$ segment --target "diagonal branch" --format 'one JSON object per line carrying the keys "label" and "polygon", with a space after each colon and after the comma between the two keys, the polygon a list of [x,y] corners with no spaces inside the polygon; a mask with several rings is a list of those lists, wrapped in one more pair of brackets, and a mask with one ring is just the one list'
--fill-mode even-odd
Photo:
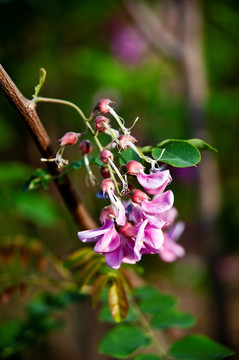
{"label": "diagonal branch", "polygon": [[[50,139],[37,114],[36,109],[36,105],[32,102],[25,98],[5,71],[0,63],[0,88],[8,99],[22,116],[27,124],[32,137],[38,148],[42,156],[46,158],[53,158],[55,154],[51,144]],[[64,176],[60,181],[56,177],[55,183],[65,203],[76,222],[78,224],[84,229],[92,229],[96,227],[96,224],[87,211],[78,195],[74,189],[68,177]],[[47,165],[52,175],[56,176],[61,174],[61,171],[54,162],[48,162]]]}

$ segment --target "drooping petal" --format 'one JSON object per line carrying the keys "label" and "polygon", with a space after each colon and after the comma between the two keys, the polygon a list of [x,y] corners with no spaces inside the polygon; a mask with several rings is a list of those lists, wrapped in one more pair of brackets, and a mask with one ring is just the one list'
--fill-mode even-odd
{"label": "drooping petal", "polygon": [[172,262],[179,258],[184,256],[185,252],[184,248],[180,245],[174,241],[169,238],[166,238],[164,244],[162,251],[159,255],[161,259],[165,261],[166,262]]}
{"label": "drooping petal", "polygon": [[148,218],[141,223],[141,224],[138,229],[138,231],[135,242],[134,252],[136,261],[139,261],[141,259],[141,255],[140,251],[143,246],[144,246],[144,242],[145,228],[148,222]]}
{"label": "drooping petal", "polygon": [[159,170],[155,172],[150,174],[146,174],[141,170],[137,176],[137,180],[148,193],[154,195],[160,193],[162,193],[166,187],[172,180],[169,170],[159,171]]}
{"label": "drooping petal", "polygon": [[120,267],[123,257],[123,250],[121,246],[120,246],[113,251],[105,254],[105,258],[106,264],[110,267],[114,269],[118,269]]}
{"label": "drooping petal", "polygon": [[122,262],[124,263],[131,264],[135,264],[136,262],[136,261],[135,257],[134,252],[129,246],[125,246],[123,249],[123,257]]}
{"label": "drooping petal", "polygon": [[163,193],[156,197],[151,201],[142,201],[141,207],[144,212],[150,214],[158,214],[168,210],[173,206],[174,198],[174,196],[171,190],[166,191],[168,192]]}
{"label": "drooping petal", "polygon": [[116,221],[118,225],[123,226],[125,223],[126,222],[125,209],[120,199],[115,195],[113,191],[109,191],[108,194],[116,217]]}
{"label": "drooping petal", "polygon": [[182,221],[178,221],[167,233],[170,239],[175,240],[173,241],[177,241],[179,237],[180,237],[183,232],[185,228],[185,223]]}
{"label": "drooping petal", "polygon": [[98,240],[100,236],[101,236],[112,229],[114,227],[114,223],[112,220],[106,219],[104,225],[100,228],[95,229],[91,230],[82,231],[78,232],[78,236],[81,241],[84,242],[94,242]]}
{"label": "drooping petal", "polygon": [[94,251],[97,253],[106,253],[111,252],[117,248],[119,246],[120,242],[120,237],[118,233],[114,227],[107,232],[105,234],[100,237],[96,244],[94,248]]}
{"label": "drooping petal", "polygon": [[176,219],[178,215],[178,212],[176,208],[174,207],[171,208],[171,209],[160,214],[160,218],[166,222],[165,226],[172,225],[173,223]]}
{"label": "drooping petal", "polygon": [[145,229],[145,234],[144,243],[150,246],[150,248],[156,252],[162,247],[164,240],[164,238],[162,230],[158,228],[153,227],[148,224]]}

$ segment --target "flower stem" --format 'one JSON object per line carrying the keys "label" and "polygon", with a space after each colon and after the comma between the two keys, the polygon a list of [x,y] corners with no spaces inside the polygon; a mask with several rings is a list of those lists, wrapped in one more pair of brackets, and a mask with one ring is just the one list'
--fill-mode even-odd
{"label": "flower stem", "polygon": [[35,103],[40,102],[47,102],[56,103],[60,104],[67,105],[75,109],[80,115],[85,122],[89,121],[88,120],[82,111],[78,106],[71,102],[65,100],[52,98],[40,97],[35,97],[34,100]]}
{"label": "flower stem", "polygon": [[[169,355],[164,349],[162,345],[160,344],[159,339],[158,340],[159,334],[157,337],[150,324],[149,322],[142,312],[133,296],[130,291],[130,295],[128,292],[129,298],[129,300],[131,304],[133,309],[138,317],[139,320],[142,326],[145,330],[150,336],[152,340],[152,344],[159,355],[163,357],[164,359],[169,360],[174,360],[174,358]],[[162,338],[162,334],[160,339],[163,344],[166,341]]]}
{"label": "flower stem", "polygon": [[[61,104],[69,106],[73,108],[78,112],[82,119],[83,120],[93,136],[96,144],[100,151],[102,151],[103,147],[100,142],[97,136],[97,134],[94,130],[89,122],[89,119],[85,116],[83,112],[78,106],[73,103],[72,102],[60,99],[51,98],[43,97],[36,97],[33,99],[34,103],[41,102],[47,102]],[[120,197],[120,193],[117,182],[114,175],[113,171],[109,163],[107,166],[110,173],[110,175],[115,185],[116,191]]]}

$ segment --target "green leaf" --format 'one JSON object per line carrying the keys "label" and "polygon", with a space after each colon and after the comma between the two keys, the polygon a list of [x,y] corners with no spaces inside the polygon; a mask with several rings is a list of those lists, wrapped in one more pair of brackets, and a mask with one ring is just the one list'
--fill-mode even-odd
{"label": "green leaf", "polygon": [[160,312],[155,315],[151,321],[151,325],[156,328],[161,329],[166,329],[172,327],[176,327],[187,328],[193,326],[195,323],[195,318],[193,315],[179,311],[175,309],[167,309],[165,310]]}
{"label": "green leaf", "polygon": [[163,359],[153,354],[142,354],[140,355],[139,355],[135,358],[132,360],[161,360]]}
{"label": "green leaf", "polygon": [[[108,303],[107,305],[103,306],[101,310],[100,311],[99,316],[99,320],[103,322],[111,323],[112,324],[116,324],[116,322],[112,317],[109,307]],[[137,319],[137,315],[133,312],[131,308],[130,307],[128,313],[126,317],[123,321],[125,324],[125,322],[129,322],[131,323],[136,321]]]}
{"label": "green leaf", "polygon": [[72,169],[76,170],[82,167],[83,165],[84,167],[84,161],[83,159],[81,160],[76,160],[72,161],[69,165],[69,167],[74,168]]}
{"label": "green leaf", "polygon": [[103,339],[100,343],[99,348],[100,353],[106,354],[112,356],[116,358],[127,358],[137,349],[142,346],[147,346],[150,344],[151,340],[142,330],[135,326],[131,325],[122,325],[116,327],[110,331],[105,335]]}
{"label": "green leaf", "polygon": [[200,139],[194,138],[195,139],[191,139],[187,140],[187,142],[198,148],[200,150],[213,151],[217,152],[218,150],[205,142],[204,141]]}
{"label": "green leaf", "polygon": [[93,284],[91,296],[92,304],[93,309],[97,304],[99,300],[102,293],[106,287],[108,282],[109,277],[108,276],[107,274],[101,274],[96,280],[94,284]]}
{"label": "green leaf", "polygon": [[171,295],[161,293],[156,289],[152,287],[148,286],[144,286],[146,287],[139,288],[135,290],[135,296],[139,298],[140,298],[139,304],[142,311],[148,313],[153,313],[171,308],[172,307],[176,304],[176,298]]}
{"label": "green leaf", "polygon": [[218,343],[203,335],[189,335],[177,341],[172,344],[169,350],[169,354],[179,360],[218,360],[233,355],[234,353],[232,350]]}
{"label": "green leaf", "polygon": [[120,322],[126,318],[128,311],[129,306],[128,303],[127,297],[125,291],[122,281],[119,278],[114,281],[112,285],[110,286],[108,295],[109,305],[112,317],[116,322]]}
{"label": "green leaf", "polygon": [[136,147],[143,153],[151,152],[153,148],[153,146],[145,146],[143,147]]}
{"label": "green leaf", "polygon": [[60,219],[60,217],[57,206],[55,204],[51,199],[51,198],[41,193],[29,193],[25,192],[20,194],[16,199],[16,207],[18,212],[26,218],[31,221],[42,226],[51,226],[56,224]]}
{"label": "green leaf", "polygon": [[158,293],[158,291],[155,287],[148,285],[140,287],[139,287],[134,290],[134,294],[137,298],[142,299],[146,299],[154,295],[157,295]]}
{"label": "green leaf", "polygon": [[34,190],[40,187],[41,186],[43,186],[43,188],[47,189],[48,187],[49,182],[53,181],[53,177],[51,175],[49,170],[47,169],[37,168],[32,175],[24,184],[22,189],[23,191]]}
{"label": "green leaf", "polygon": [[0,330],[0,349],[4,348],[10,345],[13,343],[21,331],[23,326],[22,321],[18,320],[9,320],[1,325]]}
{"label": "green leaf", "polygon": [[142,159],[138,156],[136,152],[130,148],[127,149],[121,152],[119,160],[121,166],[127,163],[128,161],[133,160],[137,161],[142,163]]}
{"label": "green leaf", "polygon": [[10,183],[8,182],[14,183],[16,182],[25,180],[26,177],[29,176],[30,171],[30,167],[27,166],[23,164],[14,162],[5,162],[0,164],[0,182],[5,182]]}
{"label": "green leaf", "polygon": [[99,155],[98,157],[95,158],[94,162],[96,165],[101,167],[105,165],[101,160]]}
{"label": "green leaf", "polygon": [[63,264],[64,267],[69,268],[77,267],[82,265],[89,261],[91,258],[95,256],[95,254],[92,248],[90,247],[84,247],[75,251],[69,255],[67,257],[64,261]]}
{"label": "green leaf", "polygon": [[169,164],[176,167],[188,167],[193,166],[200,162],[201,158],[200,152],[196,147],[184,140],[177,140],[172,139],[161,142],[157,145],[158,147],[153,149],[152,154],[155,160],[159,159],[159,161]]}
{"label": "green leaf", "polygon": [[100,268],[102,264],[102,260],[97,257],[98,258],[94,258],[89,261],[84,268],[82,268],[79,270],[74,274],[79,287],[79,288],[86,284],[89,284],[92,279],[96,274]]}

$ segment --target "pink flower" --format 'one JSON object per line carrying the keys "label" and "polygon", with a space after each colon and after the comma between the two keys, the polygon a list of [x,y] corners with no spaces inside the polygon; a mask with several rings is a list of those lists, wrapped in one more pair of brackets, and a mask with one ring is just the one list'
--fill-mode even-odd
{"label": "pink flower", "polygon": [[96,242],[94,249],[95,252],[105,254],[103,253],[111,252],[117,248],[119,246],[120,242],[120,237],[118,233],[115,228],[113,220],[106,219],[104,225],[100,228],[78,232],[78,236],[81,241],[84,242]]}
{"label": "pink flower", "polygon": [[107,265],[114,269],[118,269],[120,267],[121,263],[135,264],[137,262],[136,261],[133,248],[134,241],[130,238],[122,236],[121,235],[120,245],[114,250],[105,254],[105,258]]}
{"label": "pink flower", "polygon": [[136,237],[134,249],[134,252],[136,260],[139,261],[141,258],[142,253],[158,253],[162,246],[164,241],[164,238],[163,233],[161,229],[151,225],[148,219],[147,219],[142,222],[138,228],[138,232]]}
{"label": "pink flower", "polygon": [[146,174],[141,170],[137,176],[137,180],[146,191],[150,194],[155,195],[159,193],[162,193],[166,187],[172,180],[169,170],[165,170],[163,171],[157,170],[157,171],[150,174]]}
{"label": "pink flower", "polygon": [[164,233],[164,243],[162,251],[159,255],[161,259],[167,262],[172,262],[176,260],[176,259],[184,256],[185,252],[184,248],[176,242],[181,235],[184,230],[184,223],[180,221],[175,224],[169,231]]}
{"label": "pink flower", "polygon": [[169,191],[160,194],[150,201],[144,200],[142,201],[141,206],[142,210],[147,214],[151,214],[153,215],[162,213],[170,209],[173,205],[174,200],[174,196],[171,190],[167,190]]}
{"label": "pink flower", "polygon": [[60,141],[60,146],[70,145],[74,145],[76,144],[78,139],[81,135],[81,134],[74,132],[70,132],[66,133],[59,141]]}

